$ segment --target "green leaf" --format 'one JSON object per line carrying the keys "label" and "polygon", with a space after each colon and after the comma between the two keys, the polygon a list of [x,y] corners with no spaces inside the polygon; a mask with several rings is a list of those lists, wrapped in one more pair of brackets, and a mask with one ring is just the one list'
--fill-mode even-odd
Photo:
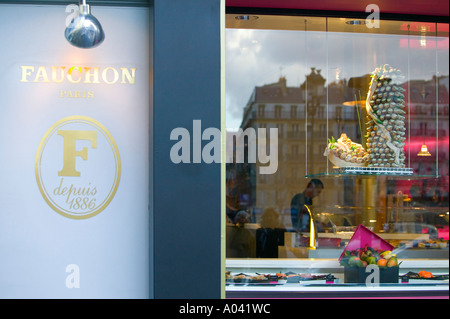
{"label": "green leaf", "polygon": [[332,135],[331,140],[329,137],[328,142],[331,144],[335,144],[336,142],[333,136]]}

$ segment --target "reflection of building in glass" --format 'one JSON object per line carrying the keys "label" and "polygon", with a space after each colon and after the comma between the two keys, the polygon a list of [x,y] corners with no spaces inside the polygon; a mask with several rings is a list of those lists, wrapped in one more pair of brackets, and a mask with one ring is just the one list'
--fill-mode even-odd
{"label": "reflection of building in glass", "polygon": [[[271,206],[281,213],[285,226],[290,228],[289,209],[290,200],[294,194],[303,191],[306,183],[305,175],[324,173],[332,171],[332,165],[323,154],[330,137],[338,138],[344,132],[354,142],[362,144],[365,114],[365,101],[370,80],[370,75],[348,79],[339,79],[326,86],[326,81],[319,70],[312,68],[304,83],[297,87],[288,87],[284,77],[280,77],[278,82],[255,88],[243,112],[242,129],[251,128],[278,128],[278,171],[271,175],[258,174],[257,163],[246,165],[250,185],[247,189],[250,200],[248,209],[253,212],[257,222],[262,211]],[[425,169],[435,171],[436,155],[429,159],[430,163],[426,164],[416,156],[422,142],[417,139],[422,135],[435,140],[430,142],[431,150],[436,144],[436,94],[435,79],[428,81],[410,81],[411,117],[410,131],[411,137],[410,152],[410,167],[414,168],[416,174]],[[437,133],[439,142],[439,163],[441,174],[446,176],[448,188],[448,77],[439,79],[439,98],[438,116],[447,120],[440,121]],[[327,201],[349,205],[354,205],[353,180],[348,180],[345,189],[341,186],[327,192]],[[408,102],[407,97],[408,92],[405,92],[405,102]],[[402,85],[407,89],[408,83]]]}
{"label": "reflection of building in glass", "polygon": [[[449,76],[438,78],[438,90],[436,90],[436,76],[431,80],[416,80],[410,81],[410,90],[405,92],[405,99],[410,101],[410,134],[411,138],[410,153],[411,166],[417,174],[426,175],[431,175],[436,174],[436,147],[438,154],[438,169],[439,175],[444,175],[448,176],[448,160],[449,124],[448,120],[449,116],[449,97],[448,84]],[[426,144],[432,156],[428,157],[417,157],[417,154],[420,150],[422,144]],[[409,87],[405,86],[406,90]]]}
{"label": "reflection of building in glass", "polygon": [[[323,153],[331,136],[338,138],[341,132],[345,132],[354,140],[361,139],[359,128],[356,107],[343,105],[355,89],[349,89],[345,80],[333,83],[326,88],[325,84],[326,80],[318,69],[312,68],[304,83],[297,87],[287,87],[286,79],[282,76],[278,82],[255,88],[245,108],[241,128],[278,128],[278,170],[275,174],[269,175],[254,174],[258,169],[251,169],[251,177],[252,189],[256,193],[252,195],[254,212],[257,218],[266,207],[273,207],[282,214],[283,221],[286,227],[290,227],[290,202],[294,194],[303,191],[307,181],[304,175],[322,173],[331,168]],[[335,197],[343,195],[340,191],[329,195]]]}
{"label": "reflection of building in glass", "polygon": [[[449,76],[443,76],[436,78],[434,75],[431,80],[411,80],[409,83],[409,91],[406,82],[405,102],[410,101],[410,127],[409,131],[410,137],[410,144],[406,146],[409,153],[410,167],[414,169],[414,173],[421,176],[432,176],[428,178],[420,181],[415,181],[414,185],[419,187],[421,191],[421,197],[424,203],[432,203],[433,191],[439,188],[439,201],[448,205],[449,185]],[[425,157],[417,155],[423,144],[426,144],[431,156]]]}

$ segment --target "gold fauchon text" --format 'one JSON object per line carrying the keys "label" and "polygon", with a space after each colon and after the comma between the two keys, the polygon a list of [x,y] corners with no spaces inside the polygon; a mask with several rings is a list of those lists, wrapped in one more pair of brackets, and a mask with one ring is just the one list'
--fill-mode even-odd
{"label": "gold fauchon text", "polygon": [[77,84],[75,83],[99,84],[103,83],[108,84],[114,84],[118,83],[123,84],[135,84],[135,78],[136,68],[131,68],[119,67],[121,68],[107,67],[103,68],[97,67],[67,66],[52,66],[48,67],[42,66],[21,66],[21,78],[20,82],[32,82],[55,83],[61,83],[65,82]]}

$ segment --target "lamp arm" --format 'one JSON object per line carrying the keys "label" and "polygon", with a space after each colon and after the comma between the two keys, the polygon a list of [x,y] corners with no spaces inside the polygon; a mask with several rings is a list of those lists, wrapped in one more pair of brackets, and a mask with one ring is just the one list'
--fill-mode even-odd
{"label": "lamp arm", "polygon": [[310,218],[310,240],[309,247],[310,249],[315,250],[316,248],[316,233],[315,224],[312,213],[307,205],[303,205],[307,208]]}

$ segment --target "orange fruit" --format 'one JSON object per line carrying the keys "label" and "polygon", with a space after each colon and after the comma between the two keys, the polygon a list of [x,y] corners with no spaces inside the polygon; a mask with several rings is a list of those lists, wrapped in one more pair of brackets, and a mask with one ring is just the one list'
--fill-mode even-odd
{"label": "orange fruit", "polygon": [[389,259],[387,263],[388,268],[389,267],[393,267],[398,265],[398,261],[396,257],[393,257]]}
{"label": "orange fruit", "polygon": [[424,278],[432,278],[433,276],[431,272],[426,271],[422,270],[423,271],[419,271],[419,277]]}
{"label": "orange fruit", "polygon": [[387,260],[383,258],[381,260],[380,258],[377,262],[377,265],[380,266],[386,266],[387,264]]}

